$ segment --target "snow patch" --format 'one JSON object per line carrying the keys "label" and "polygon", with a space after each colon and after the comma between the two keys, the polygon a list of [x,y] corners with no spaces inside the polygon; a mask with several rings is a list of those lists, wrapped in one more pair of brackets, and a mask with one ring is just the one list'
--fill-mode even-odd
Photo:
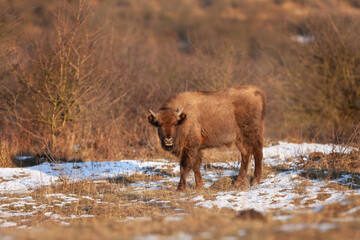
{"label": "snow patch", "polygon": [[13,227],[17,226],[17,223],[13,222],[5,222],[1,224],[0,227]]}
{"label": "snow patch", "polygon": [[290,224],[284,225],[280,227],[279,228],[280,231],[291,232],[296,231],[300,231],[306,229],[313,229],[317,230],[321,232],[325,232],[329,230],[337,228],[337,225],[333,223],[321,223],[317,224]]}

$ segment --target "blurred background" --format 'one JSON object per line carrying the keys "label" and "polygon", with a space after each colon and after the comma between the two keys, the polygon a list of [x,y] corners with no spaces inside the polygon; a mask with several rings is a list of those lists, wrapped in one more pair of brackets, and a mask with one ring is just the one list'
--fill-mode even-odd
{"label": "blurred background", "polygon": [[173,93],[194,90],[212,90],[240,85],[257,85],[267,93],[268,107],[265,133],[267,140],[308,141],[355,144],[359,142],[360,118],[360,0],[113,0],[0,0],[0,166],[11,166],[11,156],[22,154],[50,154],[57,158],[92,160],[116,160],[127,157],[153,157],[165,154],[158,146],[156,131],[146,122],[149,108],[155,110]]}

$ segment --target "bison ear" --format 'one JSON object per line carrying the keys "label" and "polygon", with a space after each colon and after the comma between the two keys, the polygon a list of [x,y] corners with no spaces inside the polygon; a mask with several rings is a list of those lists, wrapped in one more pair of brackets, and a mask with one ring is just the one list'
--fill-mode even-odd
{"label": "bison ear", "polygon": [[156,119],[153,115],[154,114],[150,114],[148,117],[148,120],[151,125],[152,123],[152,125],[157,127],[158,125]]}
{"label": "bison ear", "polygon": [[186,118],[187,117],[185,113],[181,113],[179,116],[180,119],[177,121],[177,125],[180,125],[185,122]]}

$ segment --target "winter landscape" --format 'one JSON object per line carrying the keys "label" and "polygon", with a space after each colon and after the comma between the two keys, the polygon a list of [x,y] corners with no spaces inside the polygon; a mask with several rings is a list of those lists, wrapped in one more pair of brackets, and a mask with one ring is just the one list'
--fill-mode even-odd
{"label": "winter landscape", "polygon": [[[266,240],[311,239],[338,240],[360,238],[360,0],[26,0],[0,0],[0,240],[96,239],[219,239],[223,240],[242,239]],[[188,183],[184,180],[190,168]]]}
{"label": "winter landscape", "polygon": [[[111,216],[114,225],[137,226],[126,231],[120,238],[153,239],[169,238],[174,239],[200,239],[215,238],[224,239],[251,238],[256,231],[264,231],[272,237],[281,238],[299,231],[310,236],[315,233],[319,238],[328,237],[335,232],[349,231],[354,237],[359,235],[359,229],[350,227],[360,221],[360,175],[348,172],[338,172],[331,169],[323,170],[309,167],[310,162],[326,161],[325,156],[354,154],[359,150],[328,144],[301,144],[281,142],[264,148],[265,177],[261,184],[238,191],[231,183],[237,175],[240,163],[222,161],[206,163],[201,167],[206,186],[200,191],[194,190],[194,178],[190,178],[190,189],[183,193],[175,191],[179,177],[179,164],[165,159],[141,160],[123,160],[111,162],[96,162],[52,163],[46,162],[36,166],[21,168],[0,168],[1,214],[0,227],[14,229],[1,237],[8,239],[14,238],[29,231],[35,234],[45,231],[44,226],[49,226],[63,232],[71,226],[80,227],[83,222],[101,224],[102,219]],[[178,227],[162,228],[153,231],[144,226],[155,224],[174,225]],[[205,226],[189,226],[185,223],[194,217]],[[218,226],[211,222],[214,218],[213,214],[219,215],[225,226]],[[224,152],[229,155],[237,153],[230,151]],[[18,157],[26,162],[26,156]],[[323,158],[311,157],[320,154]],[[228,227],[226,221],[232,221]]]}

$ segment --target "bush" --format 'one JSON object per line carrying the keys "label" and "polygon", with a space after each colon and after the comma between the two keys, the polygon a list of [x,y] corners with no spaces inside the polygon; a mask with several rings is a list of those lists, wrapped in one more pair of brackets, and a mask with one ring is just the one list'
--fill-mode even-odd
{"label": "bush", "polygon": [[[291,6],[299,6],[299,10],[286,8],[278,1],[249,2],[243,3],[231,1],[176,1],[154,0],[90,1],[91,9],[82,1],[58,1],[38,0],[36,6],[30,1],[13,0],[1,2],[0,19],[0,149],[6,156],[17,154],[40,153],[46,149],[58,157],[81,158],[99,160],[149,156],[160,153],[155,130],[149,126],[146,118],[149,108],[155,110],[173,93],[192,90],[209,90],[246,84],[257,85],[266,91],[268,102],[268,110],[266,122],[266,136],[285,138],[289,136],[306,139],[315,137],[328,128],[333,129],[334,136],[348,134],[357,121],[358,101],[358,40],[355,33],[359,31],[355,18],[338,17],[313,19],[297,28],[298,33],[316,35],[316,41],[304,44],[294,42],[288,43],[288,37],[284,20],[293,22],[298,25],[299,19],[294,14],[308,9],[304,1],[292,1]],[[312,3],[310,9],[318,14],[324,10]],[[321,137],[332,137],[331,132]]]}
{"label": "bush", "polygon": [[[118,101],[121,94],[117,93],[117,98],[110,92],[118,88],[112,89],[116,84],[114,78],[116,71],[110,72],[106,65],[99,56],[99,52],[103,39],[100,32],[89,32],[87,28],[87,20],[90,10],[85,2],[81,0],[77,9],[63,6],[54,14],[54,31],[45,32],[45,41],[34,40],[31,48],[25,58],[21,55],[22,51],[14,46],[11,54],[17,57],[16,66],[8,60],[8,65],[12,72],[12,78],[16,85],[10,89],[8,84],[0,85],[3,92],[3,106],[6,116],[22,130],[43,143],[48,153],[60,152],[73,146],[64,145],[70,136],[80,131],[75,128],[83,130],[86,125],[90,125],[95,115],[98,119],[107,107]],[[58,138],[64,139],[59,143]]]}
{"label": "bush", "polygon": [[315,37],[314,41],[303,44],[294,42],[292,56],[288,58],[286,64],[288,72],[288,79],[284,81],[286,101],[288,109],[286,116],[286,121],[290,123],[290,128],[301,130],[304,137],[313,138],[319,137],[322,139],[333,138],[335,132],[341,130],[342,137],[349,136],[360,120],[360,40],[357,34],[360,30],[359,18],[349,16],[339,15],[332,16],[326,15],[325,17],[313,18],[302,25],[302,32]]}

